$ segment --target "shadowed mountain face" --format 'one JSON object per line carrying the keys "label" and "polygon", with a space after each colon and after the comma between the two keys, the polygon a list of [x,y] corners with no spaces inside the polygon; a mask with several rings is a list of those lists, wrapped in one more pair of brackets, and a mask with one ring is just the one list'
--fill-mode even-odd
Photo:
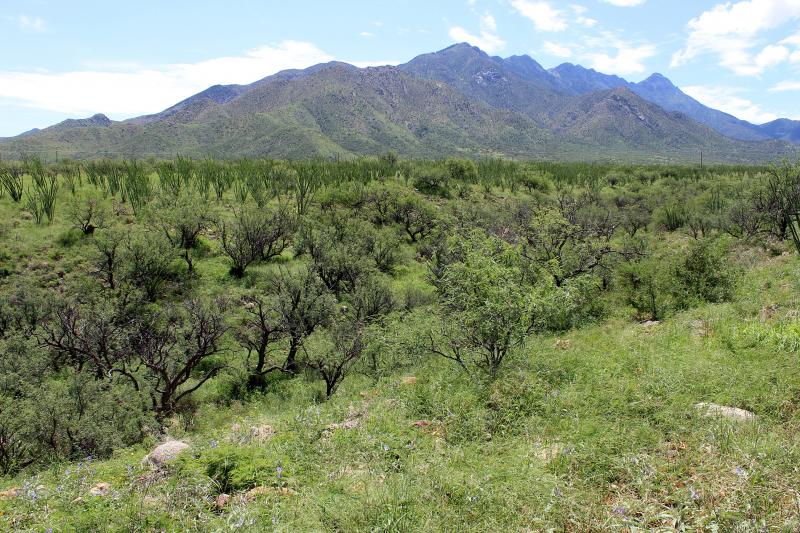
{"label": "shadowed mountain face", "polygon": [[766,132],[770,132],[771,137],[795,143],[800,143],[800,121],[785,119],[779,119],[772,122],[762,125],[761,129]]}
{"label": "shadowed mountain face", "polygon": [[641,97],[669,111],[678,111],[709,127],[729,137],[740,140],[755,141],[782,138],[763,128],[739,119],[729,114],[707,107],[683,92],[668,79],[657,73],[638,83],[631,83],[619,77],[606,75],[577,65],[565,64],[549,71],[555,76],[559,78],[563,84],[578,94],[585,94],[601,90],[623,87],[627,88]]}
{"label": "shadowed mountain face", "polygon": [[[432,54],[422,55],[400,67],[359,68],[336,61],[302,70],[287,70],[247,85],[215,85],[159,113],[115,123],[103,115],[81,120],[68,120],[50,128],[0,141],[0,156],[7,158],[29,153],[55,151],[66,156],[87,157],[117,156],[134,157],[184,155],[226,157],[341,157],[382,153],[390,149],[405,157],[494,156],[564,160],[695,161],[702,149],[709,161],[749,162],[794,155],[795,148],[784,142],[743,142],[729,138],[693,119],[707,110],[706,122],[725,117],[718,127],[739,127],[741,132],[753,131],[750,140],[769,138],[756,127],[700,105],[658,74],[638,84],[573,65],[562,65],[549,72],[528,56],[494,57],[463,43]],[[797,132],[783,123],[773,125],[774,135],[795,141]]]}
{"label": "shadowed mountain face", "polygon": [[598,72],[593,69],[587,69],[578,65],[574,65],[570,63],[565,63],[549,71],[552,76],[559,80],[562,85],[570,90],[575,94],[584,94],[630,86],[627,81],[619,77],[611,75],[606,75]]}
{"label": "shadowed mountain face", "polygon": [[422,55],[397,68],[424,79],[433,80],[447,84],[470,98],[482,101],[491,106],[506,109],[527,115],[544,125],[548,110],[557,105],[564,95],[564,89],[551,75],[532,59],[491,57],[475,47],[465,44],[458,44],[436,53]]}

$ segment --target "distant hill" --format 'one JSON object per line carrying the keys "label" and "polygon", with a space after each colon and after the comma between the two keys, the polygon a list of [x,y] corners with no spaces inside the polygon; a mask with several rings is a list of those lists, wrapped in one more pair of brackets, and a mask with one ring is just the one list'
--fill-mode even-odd
{"label": "distant hill", "polygon": [[[403,157],[501,157],[564,160],[696,161],[703,150],[707,161],[744,162],[769,160],[796,154],[797,148],[784,141],[737,140],[719,133],[718,128],[736,126],[736,118],[714,111],[699,122],[695,117],[709,110],[657,75],[637,85],[575,65],[562,65],[549,72],[529,56],[493,57],[470,45],[458,44],[436,53],[422,55],[399,67],[360,68],[336,61],[301,70],[287,70],[246,85],[215,85],[158,113],[115,123],[100,113],[88,119],[68,120],[51,127],[0,141],[0,157],[13,158],[36,152],[78,157],[168,157],[179,153],[199,157],[349,157],[393,150]],[[774,124],[774,134],[795,141],[797,132],[788,124]],[[722,115],[715,129],[705,125]],[[745,122],[736,133],[749,131]]]}
{"label": "distant hill", "polygon": [[739,119],[729,114],[707,107],[683,92],[664,76],[657,73],[638,83],[631,83],[619,77],[606,75],[577,65],[566,63],[549,71],[566,86],[578,94],[586,94],[596,91],[622,87],[626,87],[641,97],[669,111],[678,111],[709,127],[729,137],[740,140],[755,141],[771,139],[782,139],[783,136],[775,134],[764,128]]}
{"label": "distant hill", "polygon": [[783,140],[795,143],[800,143],[800,121],[785,119],[779,119],[761,126],[762,131],[768,132],[772,137]]}

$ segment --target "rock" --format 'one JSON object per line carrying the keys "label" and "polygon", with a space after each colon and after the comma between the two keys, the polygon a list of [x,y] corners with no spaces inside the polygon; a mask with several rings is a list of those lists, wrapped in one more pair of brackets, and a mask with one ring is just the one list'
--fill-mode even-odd
{"label": "rock", "polygon": [[692,330],[693,335],[700,337],[705,337],[709,335],[710,329],[706,321],[701,319],[696,319],[691,322],[690,326]]}
{"label": "rock", "polygon": [[287,496],[296,494],[296,492],[286,487],[274,487],[260,486],[249,490],[244,497],[247,502],[251,502],[260,497],[270,494],[283,495]]}
{"label": "rock", "polygon": [[0,500],[12,499],[17,497],[20,491],[20,487],[13,487],[6,490],[0,492]]}
{"label": "rock", "polygon": [[738,421],[750,421],[755,419],[756,415],[749,411],[742,409],[710,403],[699,403],[694,405],[694,407],[702,416],[710,418],[725,418]]}
{"label": "rock", "polygon": [[334,423],[329,425],[323,430],[322,435],[323,438],[330,438],[334,430],[350,430],[359,428],[361,424],[358,418],[351,418],[339,423]]}
{"label": "rock", "polygon": [[273,427],[269,425],[262,425],[260,426],[253,426],[250,428],[249,439],[252,442],[263,443],[265,442],[277,434],[277,433]]}
{"label": "rock", "polygon": [[157,469],[162,468],[165,464],[174,459],[184,451],[189,448],[189,445],[180,441],[169,441],[157,447],[144,457],[142,463]]}
{"label": "rock", "polygon": [[150,495],[143,496],[142,503],[143,505],[149,507],[158,507],[162,506],[163,502],[159,497],[154,496]]}
{"label": "rock", "polygon": [[558,339],[555,344],[556,349],[567,350],[571,347],[571,341],[567,339]]}
{"label": "rock", "polygon": [[417,380],[417,376],[406,376],[401,379],[402,384],[405,385],[412,385],[416,384]]}
{"label": "rock", "polygon": [[660,321],[654,320],[648,320],[641,325],[647,329],[660,325]]}
{"label": "rock", "polygon": [[774,304],[763,308],[759,313],[759,322],[764,323],[768,320],[774,317],[780,307],[776,304]]}
{"label": "rock", "polygon": [[227,494],[223,493],[217,496],[215,500],[215,505],[217,509],[222,509],[227,506],[229,502],[231,497]]}
{"label": "rock", "polygon": [[106,482],[98,482],[95,486],[91,488],[89,492],[91,496],[101,497],[102,496],[107,496],[111,491],[111,485]]}
{"label": "rock", "polygon": [[551,462],[560,456],[564,450],[564,446],[559,443],[551,443],[549,444],[539,444],[534,453],[535,457],[540,460],[546,462]]}

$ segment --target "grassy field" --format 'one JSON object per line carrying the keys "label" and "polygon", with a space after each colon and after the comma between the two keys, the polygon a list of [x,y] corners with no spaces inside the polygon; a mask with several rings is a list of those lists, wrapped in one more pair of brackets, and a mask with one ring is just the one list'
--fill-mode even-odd
{"label": "grassy field", "polygon": [[[402,244],[402,259],[391,278],[394,294],[428,293],[428,302],[391,317],[375,348],[387,362],[376,372],[355,372],[327,402],[316,379],[306,372],[295,378],[273,377],[262,392],[236,393],[244,372],[244,355],[230,340],[229,366],[138,445],[117,448],[110,457],[55,463],[2,479],[0,498],[0,529],[7,531],[442,531],[797,531],[800,527],[799,423],[800,387],[797,359],[800,348],[800,260],[787,242],[764,248],[733,241],[728,258],[736,273],[736,289],[730,301],[682,310],[657,323],[638,320],[616,291],[598,295],[607,312],[579,328],[533,335],[513,351],[495,380],[472,379],[447,361],[432,357],[419,347],[437,310],[417,245]],[[5,196],[0,199],[0,267],[52,290],[75,284],[90,271],[91,240],[70,231],[62,208],[51,225],[37,225]],[[306,264],[287,251],[279,260],[254,266],[243,279],[233,279],[212,232],[197,257],[193,293],[223,291],[235,300],[269,273]],[[154,471],[141,461],[154,446],[175,438],[191,447],[163,470]],[[753,411],[755,420],[740,421],[704,416],[694,406],[703,401]],[[691,239],[680,232],[661,235],[663,246],[679,248]],[[508,192],[493,190],[495,206],[511,200]],[[118,216],[121,224],[138,224],[123,206]],[[487,202],[475,189],[475,204]],[[110,485],[93,495],[101,482]]]}
{"label": "grassy field", "polygon": [[[57,466],[36,476],[6,481],[5,485],[23,487],[23,497],[3,502],[3,527],[9,530],[204,530],[364,531],[617,530],[627,528],[737,531],[796,530],[800,522],[798,511],[798,381],[796,352],[753,340],[755,331],[779,326],[798,304],[798,263],[795,257],[758,258],[734,303],[699,308],[649,328],[620,318],[557,338],[540,337],[525,345],[507,382],[487,393],[495,400],[486,404],[469,383],[436,362],[420,368],[413,380],[400,373],[375,382],[362,378],[347,383],[335,399],[319,405],[304,382],[289,382],[251,402],[203,408],[190,420],[172,419],[168,436],[190,442],[192,451],[162,476],[153,476],[139,462],[155,442],[117,452],[112,460]],[[219,450],[230,451],[240,469],[263,469],[264,485],[276,488],[250,502],[238,493],[224,512],[214,510],[215,490],[203,467]],[[759,419],[746,423],[697,417],[692,405],[703,400],[750,409]],[[272,426],[276,434],[264,442],[246,443],[250,427]],[[88,490],[100,481],[113,486],[112,497],[87,497]],[[761,308],[777,304],[780,310],[765,325],[758,319]],[[325,431],[330,425],[355,420],[354,428]]]}

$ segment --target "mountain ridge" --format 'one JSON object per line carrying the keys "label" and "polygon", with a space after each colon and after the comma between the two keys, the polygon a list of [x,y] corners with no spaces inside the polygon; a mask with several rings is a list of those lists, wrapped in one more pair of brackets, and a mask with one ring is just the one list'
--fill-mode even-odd
{"label": "mountain ridge", "polygon": [[[651,101],[677,95],[673,108],[686,103],[687,96],[659,73],[638,84],[566,63],[548,71],[529,56],[496,57],[463,42],[429,54],[423,54],[402,65],[362,68],[339,62],[322,63],[303,70],[286,70],[245,85],[214,85],[158,113],[114,123],[100,113],[88,119],[71,119],[40,131],[0,140],[0,156],[51,150],[82,157],[117,156],[159,156],[178,153],[201,156],[342,157],[380,153],[390,149],[408,157],[494,157],[569,159],[627,159],[633,161],[694,161],[702,148],[711,160],[736,162],[762,160],[794,154],[797,149],[782,141],[734,140],[695,120],[690,114]],[[773,124],[774,133],[794,140],[790,122]]]}

